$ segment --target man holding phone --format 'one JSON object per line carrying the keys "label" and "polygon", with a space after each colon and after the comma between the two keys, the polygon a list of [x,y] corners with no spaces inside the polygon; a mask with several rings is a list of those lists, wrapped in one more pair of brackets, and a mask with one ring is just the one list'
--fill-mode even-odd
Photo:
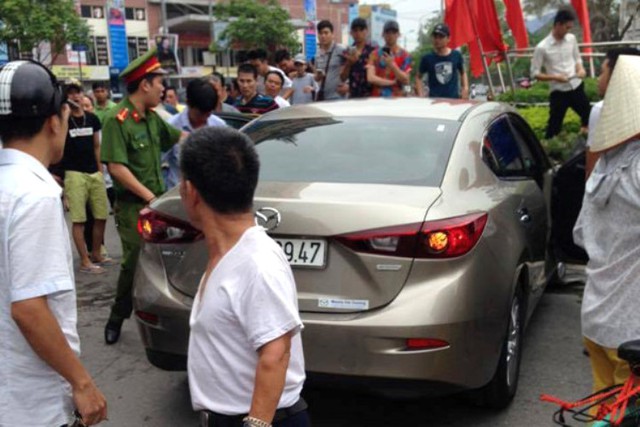
{"label": "man holding phone", "polygon": [[349,98],[364,98],[369,96],[371,92],[371,86],[367,80],[367,69],[366,71],[367,62],[371,54],[376,49],[369,43],[367,43],[368,25],[365,19],[358,17],[351,24],[351,35],[354,41],[353,45],[349,49],[345,51],[345,59],[346,61],[341,73],[341,79],[349,81]]}
{"label": "man holding phone", "polygon": [[372,86],[371,96],[386,97],[395,97],[406,95],[405,87],[409,87],[410,83],[411,63],[412,59],[410,54],[399,46],[397,42],[400,35],[399,26],[395,20],[389,20],[384,24],[383,31],[383,37],[385,41],[385,46],[375,50],[370,55],[367,70],[367,80]]}
{"label": "man holding phone", "polygon": [[333,26],[331,22],[327,20],[322,20],[317,25],[318,41],[319,43],[318,52],[312,63],[315,68],[315,79],[319,86],[319,89],[316,95],[316,101],[339,99],[344,98],[348,91],[348,88],[341,76],[342,68],[345,62],[345,47],[334,42]]}

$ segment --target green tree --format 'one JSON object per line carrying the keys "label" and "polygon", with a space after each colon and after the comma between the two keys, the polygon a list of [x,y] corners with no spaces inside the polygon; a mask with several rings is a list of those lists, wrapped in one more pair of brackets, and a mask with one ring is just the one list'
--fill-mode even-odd
{"label": "green tree", "polygon": [[42,61],[48,59],[43,57],[44,52],[40,48],[42,42],[50,42],[52,59],[65,50],[65,43],[81,43],[85,44],[88,42],[89,28],[86,23],[77,13],[74,6],[73,0],[0,0],[0,40],[9,44],[19,43],[20,52],[30,52],[36,48],[35,59]]}
{"label": "green tree", "polygon": [[[230,22],[220,37],[229,42],[233,46],[241,46],[245,49],[264,48],[268,51],[273,52],[279,48],[286,48],[295,53],[299,50],[299,42],[295,34],[295,28],[291,22],[288,11],[280,6],[277,0],[268,0],[264,3],[253,0],[232,0],[227,3],[220,3],[215,6],[214,14],[217,20]],[[212,44],[210,50],[214,51],[218,50],[216,45]]]}

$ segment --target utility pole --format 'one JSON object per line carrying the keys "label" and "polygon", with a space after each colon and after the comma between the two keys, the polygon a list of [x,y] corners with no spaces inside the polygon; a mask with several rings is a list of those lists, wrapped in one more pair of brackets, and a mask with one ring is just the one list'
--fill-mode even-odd
{"label": "utility pole", "polygon": [[166,0],[161,0],[161,10],[162,30],[162,34],[164,35],[168,34],[167,21],[167,19]]}

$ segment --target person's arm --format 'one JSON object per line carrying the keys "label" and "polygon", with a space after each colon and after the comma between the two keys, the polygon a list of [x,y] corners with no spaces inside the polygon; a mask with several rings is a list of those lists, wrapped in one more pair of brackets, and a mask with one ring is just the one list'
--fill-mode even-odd
{"label": "person's arm", "polygon": [[563,75],[559,74],[548,74],[542,72],[542,68],[544,60],[544,51],[542,47],[537,46],[534,51],[534,52],[531,64],[531,76],[540,81],[555,81],[563,83],[568,81],[568,76]]}
{"label": "person's arm", "polygon": [[101,147],[100,140],[100,136],[99,131],[94,131],[93,137],[94,153],[98,170],[98,172],[102,172],[103,171],[101,159],[100,154]]}
{"label": "person's arm", "polygon": [[396,81],[394,80],[387,79],[377,76],[375,72],[375,67],[372,65],[367,65],[367,80],[370,84],[379,86],[384,87],[392,86],[396,84]]}
{"label": "person's arm", "polygon": [[585,181],[588,179],[594,168],[600,156],[600,153],[597,153],[593,152],[587,147],[585,154],[586,154],[585,167]]}
{"label": "person's arm", "polygon": [[[396,77],[396,80],[399,84],[404,85],[409,84],[410,80],[410,75],[409,71],[405,67],[401,68],[397,65],[393,57],[384,53],[383,56],[384,61],[388,64]],[[405,65],[410,66],[410,63]]]}
{"label": "person's arm", "polygon": [[109,163],[108,165],[108,170],[113,179],[114,179],[127,190],[134,194],[147,203],[153,200],[157,196],[139,181],[133,174],[126,165],[119,163]]}
{"label": "person's arm", "polygon": [[416,75],[415,80],[415,87],[416,93],[418,97],[425,97],[424,85],[422,81],[422,77],[419,71]]}
{"label": "person's arm", "polygon": [[573,56],[576,64],[575,66],[576,76],[582,79],[586,76],[586,72],[583,65],[582,59],[580,55],[577,42],[574,37],[573,42]]}
{"label": "person's arm", "polygon": [[461,98],[464,99],[469,99],[469,84],[468,77],[466,73],[462,67],[460,71],[461,87]]}
{"label": "person's arm", "polygon": [[252,401],[249,416],[271,423],[284,389],[287,369],[289,364],[291,348],[291,340],[292,332],[289,332],[284,335],[262,346],[258,351],[258,361],[256,372]]}
{"label": "person's arm", "polygon": [[11,315],[23,335],[35,353],[55,371],[68,381],[72,388],[73,399],[77,409],[86,425],[94,425],[107,418],[107,403],[105,398],[93,381],[68,343],[56,319],[50,311],[46,296],[42,296],[11,303]]}

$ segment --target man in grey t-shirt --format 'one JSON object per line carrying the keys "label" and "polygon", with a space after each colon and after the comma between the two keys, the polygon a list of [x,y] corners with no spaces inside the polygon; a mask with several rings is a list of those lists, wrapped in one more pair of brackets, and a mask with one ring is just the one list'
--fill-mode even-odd
{"label": "man in grey t-shirt", "polygon": [[323,20],[318,23],[317,28],[319,47],[318,52],[313,62],[315,69],[315,79],[319,86],[318,92],[316,96],[317,101],[337,99],[341,99],[345,97],[348,92],[348,86],[340,76],[343,67],[345,63],[345,47],[334,42],[333,27],[331,22],[327,20]]}
{"label": "man in grey t-shirt", "polygon": [[292,78],[293,88],[293,94],[291,98],[291,105],[306,104],[314,101],[314,97],[317,92],[319,87],[312,74],[306,71],[307,64],[304,54],[297,54],[294,60],[294,64],[296,71],[296,75]]}

